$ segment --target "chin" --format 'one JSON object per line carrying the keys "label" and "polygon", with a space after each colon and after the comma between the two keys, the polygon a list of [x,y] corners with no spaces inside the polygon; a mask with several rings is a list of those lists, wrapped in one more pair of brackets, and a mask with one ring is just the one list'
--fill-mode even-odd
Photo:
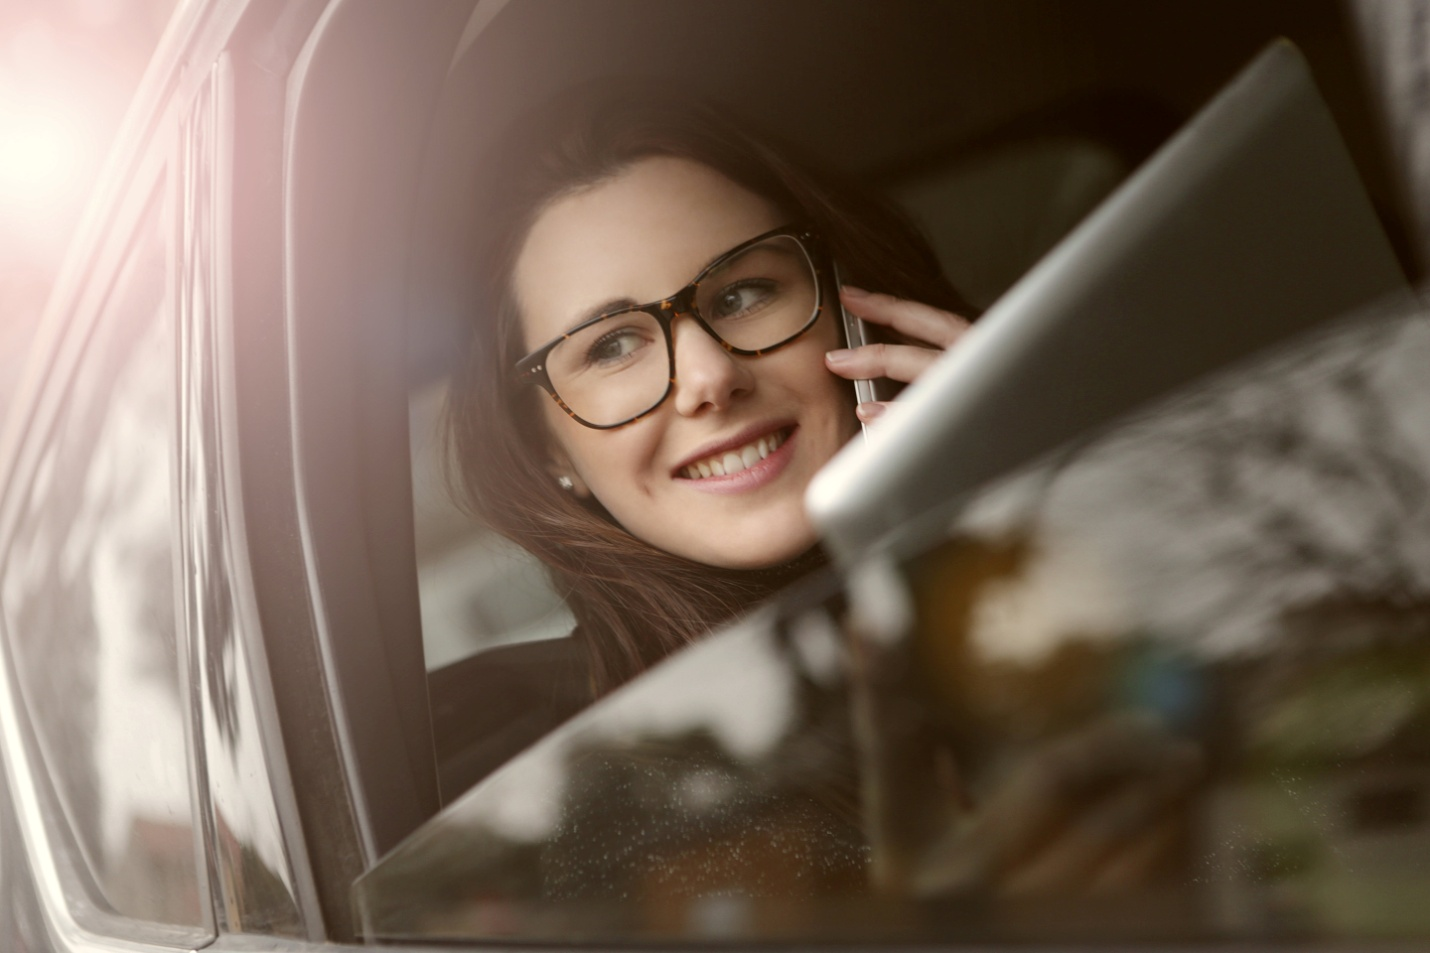
{"label": "chin", "polygon": [[724,529],[718,538],[689,526],[684,534],[673,535],[667,526],[622,524],[627,531],[646,542],[675,556],[715,568],[734,570],[760,570],[779,566],[800,557],[818,542],[818,535],[802,509],[802,500],[796,508],[769,508],[759,513],[748,513],[737,519],[712,517],[700,530],[707,530],[710,525],[721,524]]}
{"label": "chin", "polygon": [[737,570],[759,570],[777,567],[797,559],[817,543],[817,537],[812,530],[790,539],[770,542],[764,545],[753,545],[742,547],[738,552],[724,553],[708,553],[702,557],[694,557],[697,561],[719,568]]}

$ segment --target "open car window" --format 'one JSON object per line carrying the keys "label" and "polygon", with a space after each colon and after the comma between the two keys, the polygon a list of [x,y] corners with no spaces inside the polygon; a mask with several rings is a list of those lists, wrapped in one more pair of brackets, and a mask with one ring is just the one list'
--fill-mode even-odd
{"label": "open car window", "polygon": [[993,940],[1415,938],[1430,932],[1423,905],[1430,783],[1423,741],[1430,710],[1430,571],[1425,488],[1430,479],[1430,326],[1423,312],[1403,306],[1342,322],[1158,404],[1098,437],[1000,481],[842,579],[820,578],[741,624],[679,654],[566,725],[429,822],[357,883],[358,903],[369,938]]}
{"label": "open car window", "polygon": [[[425,659],[429,674],[439,766],[445,796],[458,794],[590,701],[583,648],[571,636],[574,619],[538,561],[460,511],[445,446],[444,409],[449,396],[445,378],[439,377],[413,390],[410,403],[416,554]],[[891,181],[885,191],[928,232],[948,271],[983,304],[991,303],[1127,175],[1127,163],[1110,148],[1087,136],[1017,140],[929,164]]]}
{"label": "open car window", "polygon": [[[535,106],[561,83],[656,68],[638,52],[678,36],[693,44],[691,55],[713,64],[703,80],[690,80],[690,93],[725,102],[746,118],[796,141],[826,164],[857,176],[900,206],[926,231],[950,276],[978,308],[991,303],[1104,198],[1178,121],[1174,110],[1143,107],[1132,117],[1122,102],[1080,98],[1075,108],[1057,104],[1047,114],[994,125],[968,142],[962,114],[950,109],[930,130],[885,132],[878,146],[852,150],[828,137],[843,126],[813,65],[820,48],[855,42],[868,11],[858,4],[792,6],[781,16],[754,15],[715,4],[670,5],[620,2],[562,14],[546,3],[516,2],[485,20],[460,50],[448,73],[426,155],[407,334],[415,546],[424,649],[443,798],[454,797],[590,701],[583,648],[569,637],[575,622],[538,561],[468,518],[454,503],[443,416],[453,364],[468,352],[467,325],[491,317],[471,311],[470,262],[453,251],[470,247],[473,167],[491,141],[521,109]],[[878,96],[901,101],[900,109],[934,108],[951,88],[951,70],[932,60],[882,83]],[[899,58],[926,30],[956,31],[957,12],[907,8],[889,12],[890,39],[870,56]],[[748,42],[769,54],[729,63],[720,52]],[[562,62],[562,76],[529,81],[529,63]],[[743,87],[756,75],[765,77],[760,96]],[[521,89],[520,95],[491,97],[492,88]],[[1122,134],[1133,118],[1141,137]],[[1035,111],[1044,104],[1019,102],[1018,109]],[[859,114],[883,114],[864,103]]]}
{"label": "open car window", "polygon": [[[988,306],[1126,177],[1129,164],[1112,149],[1089,136],[1018,139],[932,163],[890,181],[883,190],[927,231],[948,275],[980,307]],[[426,668],[431,672],[496,647],[560,638],[570,633],[574,621],[537,561],[466,516],[454,502],[445,452],[444,409],[449,394],[444,377],[414,387],[410,400],[414,509]]]}
{"label": "open car window", "polygon": [[[407,386],[418,585],[435,749],[442,799],[452,807],[366,874],[358,888],[369,937],[819,937],[953,936],[944,921],[920,935],[908,910],[928,902],[964,904],[953,874],[919,874],[869,812],[884,743],[862,736],[855,713],[879,679],[854,665],[848,594],[766,609],[730,634],[697,647],[581,716],[591,698],[569,614],[535,562],[458,514],[447,500],[441,410],[453,364],[467,352],[466,325],[492,317],[472,312],[470,238],[474,159],[511,119],[561,87],[608,73],[665,71],[646,51],[675,44],[711,68],[682,78],[691,93],[717,98],[895,198],[925,228],[952,276],[978,306],[988,305],[1127,175],[1229,71],[1211,70],[1173,95],[1149,100],[1110,87],[1100,64],[1068,58],[1057,31],[1096,33],[1111,21],[1043,19],[1027,36],[1024,62],[1046,61],[1053,97],[986,63],[988,83],[1011,83],[1007,115],[980,115],[945,55],[959,17],[954,7],[889,6],[885,43],[862,61],[869,88],[841,97],[818,67],[833,49],[860,49],[868,11],[856,4],[789,4],[779,16],[753,16],[715,4],[614,3],[582,10],[519,0],[474,15],[447,72],[423,159],[408,283]],[[926,805],[891,800],[882,809],[909,820],[905,839],[941,837],[953,795],[970,798],[981,781],[964,786],[955,750],[940,742]],[[761,741],[729,742],[715,712],[727,710]],[[1097,935],[1159,935],[1153,917]],[[911,715],[919,725],[943,717],[926,707]],[[1128,744],[1159,746],[1132,730]],[[877,134],[849,132],[877,119]],[[530,63],[562,65],[534,76]],[[460,793],[491,777],[466,799]]]}
{"label": "open car window", "polygon": [[[410,243],[406,340],[418,565],[427,669],[434,672],[496,647],[559,639],[572,624],[538,566],[450,510],[444,483],[440,410],[451,368],[467,354],[467,325],[490,317],[472,312],[471,263],[474,193],[501,184],[478,182],[480,159],[516,118],[561,90],[604,77],[639,78],[731,106],[744,120],[791,143],[798,150],[891,196],[924,228],[954,284],[975,307],[987,307],[1137,166],[1239,66],[1276,34],[1303,35],[1319,71],[1346,87],[1347,49],[1331,3],[1309,3],[1293,18],[1218,8],[1215,17],[1114,2],[1082,7],[1041,0],[1009,4],[862,3],[857,0],[793,0],[780,4],[622,0],[577,5],[516,0],[474,5],[452,53],[442,50],[445,75],[423,152]],[[1172,35],[1195,52],[1157,62],[1147,54]],[[659,51],[676,50],[701,69],[673,70]],[[1341,91],[1333,104],[1339,117],[1353,95]]]}

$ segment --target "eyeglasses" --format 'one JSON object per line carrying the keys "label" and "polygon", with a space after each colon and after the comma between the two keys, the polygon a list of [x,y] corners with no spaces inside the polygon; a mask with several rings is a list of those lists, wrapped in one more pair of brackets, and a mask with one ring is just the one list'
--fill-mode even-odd
{"label": "eyeglasses", "polygon": [[718,257],[676,294],[658,301],[604,312],[585,321],[515,363],[516,382],[539,384],[575,421],[595,429],[612,429],[632,423],[651,413],[668,398],[675,384],[672,324],[678,315],[687,315],[730,353],[755,358],[789,344],[815,324],[823,311],[823,292],[827,260],[812,232],[802,227],[787,226],[756,236]]}

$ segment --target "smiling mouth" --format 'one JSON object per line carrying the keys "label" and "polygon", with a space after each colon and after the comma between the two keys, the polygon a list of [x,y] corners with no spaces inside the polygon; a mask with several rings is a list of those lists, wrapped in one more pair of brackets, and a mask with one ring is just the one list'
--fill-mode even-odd
{"label": "smiling mouth", "polygon": [[773,453],[788,439],[792,428],[783,428],[775,432],[761,437],[741,447],[735,448],[685,466],[679,472],[683,478],[695,480],[719,476],[728,476],[742,471],[758,463]]}

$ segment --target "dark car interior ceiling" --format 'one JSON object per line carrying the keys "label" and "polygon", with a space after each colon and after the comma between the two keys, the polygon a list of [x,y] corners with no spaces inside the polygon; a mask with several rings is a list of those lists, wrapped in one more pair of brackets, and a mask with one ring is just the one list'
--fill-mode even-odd
{"label": "dark car interior ceiling", "polygon": [[[1391,207],[1389,187],[1347,19],[1337,0],[1214,0],[1197,4],[1150,4],[1136,0],[883,0],[877,4],[849,0],[514,0],[502,7],[453,62],[426,159],[410,313],[425,322],[409,339],[412,372],[417,381],[441,375],[462,321],[461,261],[443,261],[438,249],[461,248],[447,239],[465,227],[477,155],[519,113],[585,78],[635,75],[724,103],[827,163],[895,192],[912,182],[985,169],[1003,153],[1015,169],[981,207],[958,206],[965,243],[1007,232],[1006,221],[1037,221],[1051,190],[1036,181],[1053,173],[1027,156],[1028,143],[1093,143],[1124,176],[1271,39],[1287,35],[1304,50],[1379,204]],[[990,262],[1000,280],[971,279],[985,299],[998,293],[1032,261]],[[1037,256],[1046,250],[1047,240],[1002,250],[1004,257]],[[1069,169],[1086,162],[1086,150],[1073,149]]]}

